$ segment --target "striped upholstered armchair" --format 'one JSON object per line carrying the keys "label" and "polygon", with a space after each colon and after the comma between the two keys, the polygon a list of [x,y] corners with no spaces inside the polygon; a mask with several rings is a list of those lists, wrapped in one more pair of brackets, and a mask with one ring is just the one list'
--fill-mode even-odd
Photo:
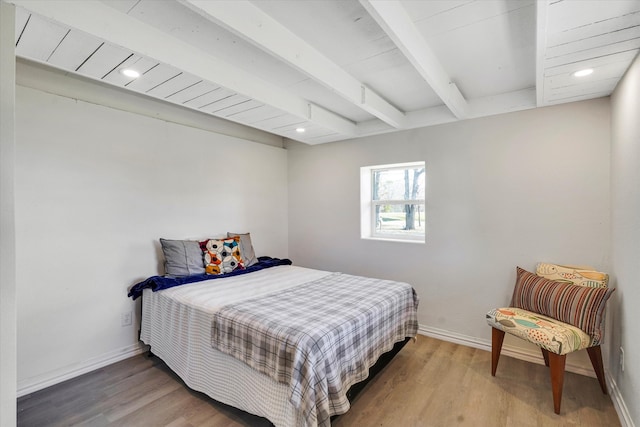
{"label": "striped upholstered armchair", "polygon": [[566,354],[583,349],[587,350],[601,388],[603,393],[607,393],[600,345],[603,339],[604,327],[604,310],[606,302],[614,290],[607,287],[608,275],[586,267],[577,267],[540,263],[536,270],[536,275],[517,267],[517,278],[510,306],[491,310],[486,315],[487,322],[492,328],[492,361],[491,374],[495,376],[505,332],[540,346],[546,364],[550,369],[555,414],[560,413]]}

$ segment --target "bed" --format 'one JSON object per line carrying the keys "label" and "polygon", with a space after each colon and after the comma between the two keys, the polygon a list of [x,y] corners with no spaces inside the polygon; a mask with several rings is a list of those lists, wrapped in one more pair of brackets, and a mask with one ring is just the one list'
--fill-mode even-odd
{"label": "bed", "polygon": [[182,284],[155,291],[147,287],[138,290],[142,293],[142,317],[140,338],[159,357],[191,388],[204,393],[216,400],[268,419],[277,427],[329,426],[331,417],[349,410],[348,389],[367,378],[369,370],[382,355],[392,350],[395,344],[416,336],[418,297],[411,286],[404,283],[322,271],[284,264],[271,266],[247,274]]}

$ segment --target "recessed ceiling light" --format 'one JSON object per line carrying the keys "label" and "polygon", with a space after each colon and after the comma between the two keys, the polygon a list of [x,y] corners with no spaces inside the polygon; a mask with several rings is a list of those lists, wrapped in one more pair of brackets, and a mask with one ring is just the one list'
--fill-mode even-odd
{"label": "recessed ceiling light", "polygon": [[584,69],[582,70],[576,71],[576,72],[572,74],[576,77],[582,77],[587,76],[593,73],[594,70],[592,69]]}
{"label": "recessed ceiling light", "polygon": [[296,132],[300,133],[304,133],[305,132],[305,128],[299,127],[301,128],[296,128]]}
{"label": "recessed ceiling light", "polygon": [[124,75],[131,78],[136,78],[140,77],[140,73],[138,71],[131,69],[127,69],[129,68],[125,69],[121,69],[120,72]]}

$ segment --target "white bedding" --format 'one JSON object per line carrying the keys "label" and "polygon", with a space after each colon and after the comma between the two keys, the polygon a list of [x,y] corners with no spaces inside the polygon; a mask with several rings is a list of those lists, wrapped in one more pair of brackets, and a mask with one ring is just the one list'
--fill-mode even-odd
{"label": "white bedding", "polygon": [[223,305],[297,286],[320,278],[332,273],[295,266],[278,266],[249,274],[184,285],[155,292],[145,288],[143,293],[142,308],[141,340],[151,346],[151,351],[158,356],[193,389],[205,393],[214,399],[253,414],[267,418],[278,427],[305,426],[305,421],[299,417],[295,407],[289,401],[290,386],[278,382],[252,369],[241,361],[213,349],[211,345],[211,331],[212,314]]}

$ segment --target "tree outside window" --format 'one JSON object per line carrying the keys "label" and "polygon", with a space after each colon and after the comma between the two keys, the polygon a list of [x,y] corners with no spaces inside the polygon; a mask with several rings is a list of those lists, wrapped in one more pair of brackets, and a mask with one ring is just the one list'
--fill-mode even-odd
{"label": "tree outside window", "polygon": [[371,229],[368,234],[363,227],[363,237],[399,240],[424,240],[425,232],[425,162],[403,164],[373,166],[365,169],[369,172],[370,185],[369,212],[371,216]]}

